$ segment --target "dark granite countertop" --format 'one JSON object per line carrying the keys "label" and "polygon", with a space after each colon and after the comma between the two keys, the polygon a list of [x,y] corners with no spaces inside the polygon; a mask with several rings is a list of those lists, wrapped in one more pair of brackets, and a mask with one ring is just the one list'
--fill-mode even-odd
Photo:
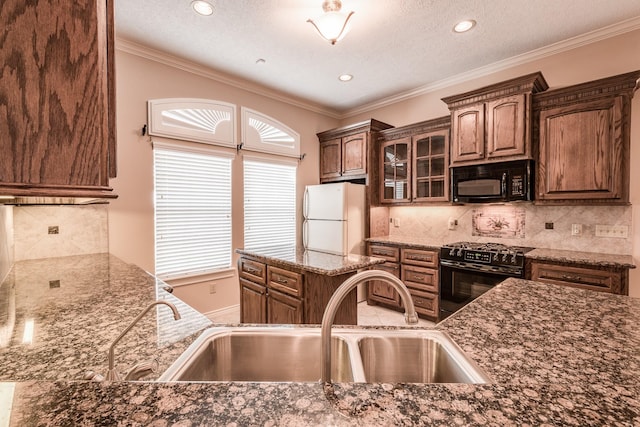
{"label": "dark granite countertop", "polygon": [[600,253],[562,250],[539,248],[531,251],[526,254],[526,258],[528,258],[542,261],[563,262],[608,267],[631,268],[635,268],[635,264],[631,255],[619,255]]}
{"label": "dark granite countertop", "polygon": [[[74,381],[76,374],[19,376],[19,370],[4,371],[0,388],[0,421],[12,404],[10,426],[105,425],[265,425],[269,426],[444,425],[503,426],[507,425],[620,426],[638,426],[640,419],[640,299],[515,279],[508,279],[436,326],[450,335],[466,354],[490,375],[493,381],[488,384],[335,384],[328,388],[319,383],[186,383]],[[72,311],[94,314],[91,322],[83,314],[74,326],[81,330],[86,322],[95,324],[86,334],[100,333],[107,328],[113,316],[130,317],[132,310],[125,307],[110,312],[109,305],[119,305],[119,292],[125,292],[124,300],[143,308],[148,301],[134,303],[123,288],[110,294],[107,283],[102,282],[103,303],[90,299],[74,299],[73,310],[51,307],[51,319],[73,321]],[[59,354],[73,358],[64,338],[43,346],[50,349],[22,362],[22,369],[34,372],[58,371],[76,372],[82,369],[69,368],[94,352],[86,351],[71,363],[49,366]],[[111,282],[138,283],[144,273],[116,260],[109,261]],[[155,351],[175,358],[177,342]],[[100,339],[99,353],[105,352],[112,335]],[[146,331],[150,335],[137,337],[144,342],[151,336],[154,346],[160,347],[153,331]],[[86,364],[103,368],[105,357]],[[123,319],[111,327],[118,333]],[[154,279],[148,276],[154,283],[152,294],[160,289]],[[190,344],[191,335],[179,342]],[[22,336],[16,326],[13,336]],[[117,355],[130,351],[123,348]]]}
{"label": "dark granite countertop", "polygon": [[[137,363],[158,359],[160,375],[203,329],[212,324],[207,318],[165,290],[166,284],[136,266],[125,263],[113,255],[100,254],[41,259],[16,262],[5,281],[0,285],[0,293],[3,297],[0,307],[0,380],[18,381],[39,380],[79,380],[88,370],[105,376],[108,368],[107,355],[110,344],[127,326],[140,313],[152,302],[159,299],[173,303],[181,315],[181,320],[175,321],[168,306],[160,305],[148,312],[115,348],[116,369],[124,374]],[[31,342],[25,342],[25,327],[31,323],[33,330]]]}
{"label": "dark granite countertop", "polygon": [[302,248],[290,246],[276,246],[250,250],[236,249],[237,253],[255,258],[271,265],[297,268],[301,270],[331,276],[339,275],[370,267],[374,265],[384,263],[384,259],[353,254],[344,256],[336,255],[315,251],[306,250]]}
{"label": "dark granite countertop", "polygon": [[425,237],[415,237],[385,236],[379,237],[371,237],[366,239],[366,241],[372,243],[401,245],[409,248],[429,250],[439,250],[445,242],[438,240]]}

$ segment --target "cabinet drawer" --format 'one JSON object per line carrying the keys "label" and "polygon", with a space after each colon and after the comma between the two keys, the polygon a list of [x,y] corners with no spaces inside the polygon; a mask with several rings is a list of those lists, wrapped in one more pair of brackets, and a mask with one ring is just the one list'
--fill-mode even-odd
{"label": "cabinet drawer", "polygon": [[379,245],[369,245],[369,256],[383,258],[388,261],[393,262],[399,262],[399,253],[400,251],[398,247],[387,246]]}
{"label": "cabinet drawer", "polygon": [[403,263],[421,266],[425,267],[438,268],[438,254],[436,251],[432,251],[415,249],[407,249],[403,248],[401,252],[401,262]]}
{"label": "cabinet drawer", "polygon": [[620,288],[621,276],[619,273],[583,267],[574,267],[540,263],[532,263],[532,270],[531,279],[537,281],[600,291],[605,292],[614,292]]}
{"label": "cabinet drawer", "polygon": [[436,319],[439,313],[439,306],[438,295],[426,292],[417,291],[417,290],[410,289],[410,291],[414,304],[417,313]]}
{"label": "cabinet drawer", "polygon": [[275,289],[296,297],[302,297],[302,275],[298,273],[283,269],[271,266],[268,266],[268,288]]}
{"label": "cabinet drawer", "polygon": [[266,265],[262,263],[248,259],[244,258],[240,258],[238,262],[238,266],[239,272],[240,277],[250,280],[254,282],[262,284],[266,284]]}
{"label": "cabinet drawer", "polygon": [[438,293],[439,289],[439,276],[438,271],[439,270],[402,264],[402,280],[405,284],[408,287],[428,292]]}

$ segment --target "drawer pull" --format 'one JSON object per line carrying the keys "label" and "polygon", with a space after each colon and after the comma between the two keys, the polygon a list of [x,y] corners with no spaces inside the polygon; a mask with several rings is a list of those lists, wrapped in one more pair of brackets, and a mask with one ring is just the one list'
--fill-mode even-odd
{"label": "drawer pull", "polygon": [[426,262],[431,260],[427,257],[415,256],[410,255],[406,258],[410,260],[422,261]]}
{"label": "drawer pull", "polygon": [[382,250],[374,250],[372,251],[374,255],[379,255],[392,256],[394,255],[393,252],[386,251]]}
{"label": "drawer pull", "polygon": [[425,279],[424,276],[419,276],[416,275],[412,276],[412,278],[413,280],[422,281]]}
{"label": "drawer pull", "polygon": [[284,284],[285,285],[289,283],[287,279],[281,278],[277,277],[279,278],[276,278],[276,282],[280,284]]}
{"label": "drawer pull", "polygon": [[561,278],[564,280],[579,282],[582,282],[582,278],[579,276],[566,275],[562,275]]}
{"label": "drawer pull", "polygon": [[244,267],[244,271],[250,274],[259,275],[261,275],[261,271],[262,270],[250,267],[249,267],[245,265]]}

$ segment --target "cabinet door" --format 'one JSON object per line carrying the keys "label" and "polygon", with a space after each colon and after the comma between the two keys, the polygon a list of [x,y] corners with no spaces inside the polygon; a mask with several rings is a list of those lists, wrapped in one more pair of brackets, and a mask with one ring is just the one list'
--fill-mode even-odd
{"label": "cabinet door", "polygon": [[341,175],[342,155],[341,142],[340,138],[335,140],[325,141],[320,144],[320,180],[340,177]]}
{"label": "cabinet door", "polygon": [[381,147],[381,166],[382,174],[380,195],[381,194],[381,203],[407,202],[411,200],[410,187],[410,170],[411,166],[410,159],[410,138],[404,138],[402,139],[385,142]]}
{"label": "cabinet door", "polygon": [[485,104],[478,104],[452,111],[452,130],[451,153],[451,163],[456,163],[483,159],[485,156],[484,148],[485,144]]}
{"label": "cabinet door", "polygon": [[240,278],[240,323],[266,323],[267,321],[266,287],[252,282],[242,278]]}
{"label": "cabinet door", "polygon": [[549,109],[541,111],[539,122],[539,155],[537,179],[538,199],[542,200],[617,199],[623,197],[623,145],[620,126],[615,125],[621,122],[621,98],[615,98]]}
{"label": "cabinet door", "polygon": [[270,290],[267,299],[268,324],[299,324],[303,323],[303,316],[302,301],[275,290]]}
{"label": "cabinet door", "polygon": [[48,1],[30,2],[27,6],[20,2],[3,3],[0,26],[3,30],[0,57],[4,70],[0,77],[0,194],[48,196],[109,196],[109,176],[116,172],[109,162],[114,162],[115,144],[113,122],[114,116],[113,75],[112,53],[113,10],[113,2],[108,0],[77,2],[54,2]]}
{"label": "cabinet door", "polygon": [[342,138],[342,175],[361,175],[367,173],[367,134],[364,132]]}
{"label": "cabinet door", "polygon": [[437,320],[439,313],[439,299],[437,294],[419,291],[418,290],[410,289],[410,293],[417,313],[421,314],[428,317],[433,320]]}
{"label": "cabinet door", "polygon": [[[371,301],[383,303],[393,307],[400,308],[401,306],[401,300],[399,295],[395,289],[386,282],[378,280],[373,280],[368,283],[368,299]],[[400,276],[399,265],[396,263],[387,263],[389,262],[376,266],[375,269],[388,272],[399,278]]]}
{"label": "cabinet door", "polygon": [[528,142],[527,129],[525,125],[527,118],[525,112],[531,109],[527,107],[527,99],[524,94],[520,94],[487,102],[487,116],[486,120],[487,128],[487,158],[512,157],[526,155],[526,143]]}
{"label": "cabinet door", "polygon": [[445,201],[449,199],[448,188],[448,165],[449,133],[446,129],[421,135],[414,136],[412,139],[412,156],[413,160],[412,169],[412,200],[420,202],[423,201]]}

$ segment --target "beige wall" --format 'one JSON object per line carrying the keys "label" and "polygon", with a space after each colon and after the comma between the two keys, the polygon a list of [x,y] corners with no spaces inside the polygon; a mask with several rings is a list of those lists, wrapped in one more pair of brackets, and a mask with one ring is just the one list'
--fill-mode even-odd
{"label": "beige wall", "polygon": [[[119,50],[116,53],[118,166],[118,177],[110,182],[119,198],[111,203],[109,210],[109,241],[111,253],[128,262],[136,264],[150,272],[154,270],[153,158],[149,137],[140,135],[142,127],[147,121],[146,100],[171,97],[212,99],[237,104],[238,117],[242,106],[259,111],[287,125],[301,135],[301,151],[308,156],[298,166],[298,200],[301,200],[305,185],[318,183],[319,154],[316,133],[337,126],[338,120],[269,98],[192,73]],[[177,294],[200,311],[204,313],[239,303],[237,277],[214,276],[197,285],[183,285],[179,282],[175,283]],[[232,245],[233,249],[243,247],[242,157],[240,153],[233,162],[233,219]],[[216,282],[216,294],[209,293],[209,285],[212,280]],[[301,216],[301,206],[297,208]]]}
{"label": "beige wall", "polygon": [[[640,30],[621,35],[537,60],[429,93],[389,106],[370,110],[344,119],[342,125],[371,117],[397,126],[401,126],[433,118],[444,116],[449,113],[446,104],[439,99],[443,97],[460,93],[536,71],[541,71],[552,89],[620,74],[640,69]],[[631,147],[631,188],[630,201],[632,205],[632,252],[636,266],[640,266],[640,188],[640,123],[640,93],[636,93],[633,101],[632,112]],[[630,295],[640,297],[640,267],[630,271]]]}

